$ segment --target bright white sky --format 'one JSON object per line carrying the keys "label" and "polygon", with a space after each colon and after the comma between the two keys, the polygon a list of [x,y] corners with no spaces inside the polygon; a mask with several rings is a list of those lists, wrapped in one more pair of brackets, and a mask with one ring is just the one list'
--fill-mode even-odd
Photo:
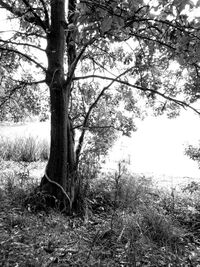
{"label": "bright white sky", "polygon": [[184,155],[184,147],[188,144],[198,145],[198,140],[200,140],[200,117],[193,112],[183,110],[180,116],[175,119],[169,119],[164,116],[156,117],[149,117],[138,123],[138,131],[133,134],[131,139],[125,138],[117,142],[116,146],[112,150],[110,154],[111,161],[115,161],[114,164],[110,162],[107,167],[112,167],[116,166],[116,162],[122,159],[128,159],[130,154],[131,164],[130,168],[133,172],[140,173],[145,173],[164,174],[168,176],[179,176],[200,177],[200,171],[196,162],[193,161]]}

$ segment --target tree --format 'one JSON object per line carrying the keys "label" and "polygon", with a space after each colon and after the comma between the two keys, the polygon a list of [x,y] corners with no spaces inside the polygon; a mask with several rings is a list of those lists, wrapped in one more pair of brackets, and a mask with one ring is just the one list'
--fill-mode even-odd
{"label": "tree", "polygon": [[[183,11],[186,6],[190,4],[189,1],[157,1],[153,6],[146,1],[116,0],[111,1],[103,0],[83,0],[79,1],[71,0],[53,0],[49,1],[39,0],[23,0],[13,1],[0,0],[0,7],[9,12],[11,19],[17,21],[18,29],[14,31],[12,37],[6,38],[3,34],[0,40],[0,47],[1,55],[13,55],[18,61],[31,65],[31,79],[22,78],[17,80],[17,88],[35,83],[46,83],[49,89],[50,95],[51,127],[51,141],[50,154],[44,177],[41,182],[41,188],[57,198],[69,213],[78,206],[79,182],[77,168],[85,134],[93,123],[91,116],[95,109],[99,109],[100,115],[106,111],[99,103],[105,106],[113,97],[124,98],[126,110],[131,110],[137,114],[136,101],[142,97],[146,97],[147,101],[152,106],[159,100],[159,105],[157,109],[161,113],[169,107],[175,110],[180,106],[194,108],[190,106],[191,98],[189,93],[187,99],[178,100],[176,96],[188,93],[185,86],[169,83],[169,79],[162,80],[163,74],[169,69],[171,61],[178,61],[180,70],[174,74],[179,82],[183,75],[183,69],[188,69],[187,73],[191,72],[196,75],[198,82],[199,62],[200,53],[194,55],[194,50],[199,51],[199,22],[195,20],[190,21]],[[79,128],[81,132],[76,153],[74,147],[74,131],[75,117],[71,118],[69,113],[71,108],[76,113],[75,103],[81,105],[79,96],[75,93],[78,87],[87,94],[92,93],[88,98],[94,100],[88,104],[84,99],[85,115],[81,117],[77,115],[81,123]],[[119,123],[117,127],[126,132],[135,127],[131,119],[118,112]],[[112,116],[105,118],[94,118],[101,124],[110,119],[109,129],[114,129],[115,125],[112,121]],[[35,51],[46,54],[47,64],[41,61],[36,55]],[[96,89],[90,90],[89,84],[95,80],[99,85]],[[35,80],[35,72],[41,80]],[[46,41],[46,49],[41,45]],[[193,92],[197,88],[195,82]],[[10,77],[13,85],[15,80]],[[132,92],[135,88],[138,93]],[[102,125],[97,125],[99,130]],[[91,88],[95,88],[95,82]]]}

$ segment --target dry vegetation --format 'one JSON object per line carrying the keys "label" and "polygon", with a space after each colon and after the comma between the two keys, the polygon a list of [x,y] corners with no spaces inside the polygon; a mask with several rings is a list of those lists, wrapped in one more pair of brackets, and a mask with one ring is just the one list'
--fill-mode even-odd
{"label": "dry vegetation", "polygon": [[[89,175],[84,177],[82,193],[85,198],[83,212],[70,217],[62,214],[56,209],[52,210],[47,207],[43,193],[36,190],[38,181],[34,179],[31,170],[43,167],[45,163],[32,161],[44,159],[38,151],[38,140],[30,139],[16,139],[12,143],[8,141],[0,143],[1,169],[0,210],[0,244],[1,266],[44,266],[156,266],[200,266],[200,187],[196,182],[192,183],[178,192],[174,191],[161,191],[154,187],[150,179],[129,174],[121,164],[117,173],[102,174],[96,179],[91,180]],[[44,146],[40,144],[40,149]]]}

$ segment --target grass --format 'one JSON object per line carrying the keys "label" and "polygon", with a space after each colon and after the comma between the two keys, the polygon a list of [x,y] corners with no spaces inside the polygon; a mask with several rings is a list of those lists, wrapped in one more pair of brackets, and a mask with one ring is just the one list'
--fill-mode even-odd
{"label": "grass", "polygon": [[14,139],[3,137],[0,138],[0,158],[7,161],[11,160],[19,162],[21,161],[26,162],[32,162],[40,160],[46,160],[48,159],[49,151],[49,144],[45,139],[41,140],[35,137],[31,136],[25,136],[23,137],[15,137]]}
{"label": "grass", "polygon": [[24,176],[17,171],[14,175],[8,174],[4,183],[0,190],[0,244],[1,266],[31,266],[35,267],[44,266],[144,266],[198,266],[200,262],[200,235],[195,227],[200,216],[199,199],[199,189],[197,185],[191,193],[191,185],[184,189],[175,196],[167,192],[160,191],[153,186],[150,180],[144,177],[134,177],[127,173],[105,175],[90,182],[85,205],[85,215],[69,217],[62,214],[57,210],[51,210],[47,208],[42,194],[35,190],[36,186],[27,170],[28,166],[24,170]]}

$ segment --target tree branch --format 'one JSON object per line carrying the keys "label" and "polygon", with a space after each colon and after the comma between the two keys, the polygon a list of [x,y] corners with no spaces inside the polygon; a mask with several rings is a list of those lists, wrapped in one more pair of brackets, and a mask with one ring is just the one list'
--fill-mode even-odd
{"label": "tree branch", "polygon": [[45,78],[44,80],[34,81],[29,81],[31,82],[20,80],[22,81],[18,80],[12,79],[12,81],[17,82],[18,82],[22,85],[27,85],[32,86],[30,85],[35,85],[43,83],[47,83],[46,82]]}
{"label": "tree branch", "polygon": [[[101,126],[95,125],[91,125],[93,126],[87,126],[86,125],[85,130],[92,129],[111,129],[111,128],[117,131],[124,133],[123,129],[116,127],[113,125],[105,125]],[[81,125],[78,125],[72,128],[75,129],[83,128],[83,124],[79,124]]]}
{"label": "tree branch", "polygon": [[25,32],[21,32],[13,30],[8,31],[11,32],[13,32],[20,35],[20,36],[23,35],[27,37],[32,36],[44,39],[46,40],[46,36],[44,35],[39,34],[35,32],[33,33],[29,32],[31,33]]}
{"label": "tree branch", "polygon": [[89,45],[93,43],[93,41],[94,43],[96,39],[94,39],[96,38],[92,39],[84,45],[84,46],[79,53],[75,59],[72,63],[69,71],[68,72],[68,76],[66,82],[66,84],[69,84],[71,81],[74,75],[75,70],[78,63],[85,51],[88,46]]}
{"label": "tree branch", "polygon": [[[43,28],[42,29],[46,32],[47,26],[41,19],[35,11],[33,7],[31,5],[27,0],[22,0],[26,7],[27,7],[34,17],[35,18],[34,23],[39,26]],[[28,22],[32,22],[28,20],[30,19],[25,17],[25,21],[26,19]]]}
{"label": "tree branch", "polygon": [[15,92],[23,87],[25,87],[25,85],[20,85],[22,84],[18,85],[12,89],[9,93],[9,94],[4,97],[1,97],[0,99],[1,101],[0,106],[0,110],[11,97]]}
{"label": "tree branch", "polygon": [[120,80],[119,81],[119,77],[115,79],[114,78],[97,75],[86,75],[88,76],[79,77],[75,77],[74,80],[88,79],[93,78],[101,79],[105,80],[112,81],[112,83],[116,82],[121,84],[126,85],[139,90],[146,92],[150,92],[154,94],[156,94],[170,101],[174,102],[179,105],[183,107],[184,108],[188,108],[192,110],[196,113],[200,115],[200,111],[199,111],[185,102],[174,98],[166,95],[165,94],[160,92],[153,89],[148,88],[144,88],[140,86],[134,85],[126,81]]}
{"label": "tree branch", "polygon": [[16,91],[22,89],[20,88],[25,88],[25,86],[37,85],[38,84],[44,83],[47,81],[45,80],[35,81],[31,82],[23,81],[16,80],[11,78],[11,80],[15,82],[16,83],[18,83],[18,85],[13,88],[11,89],[13,90],[10,90],[9,94],[4,97],[0,97],[0,101],[1,101],[0,105],[0,109],[2,108],[9,99],[11,99],[12,96]]}
{"label": "tree branch", "polygon": [[40,1],[42,4],[44,11],[45,16],[45,20],[47,28],[51,27],[50,26],[50,23],[48,11],[44,0],[40,0]]}
{"label": "tree branch", "polygon": [[[39,26],[42,27],[43,30],[46,31],[47,26],[41,19],[34,10],[28,1],[24,0],[22,0],[24,4],[28,7],[34,17],[35,18],[34,23]],[[16,9],[15,9],[13,5],[12,6],[8,4],[1,0],[0,1],[0,6],[10,12],[14,15],[18,17],[22,17],[26,14],[25,13],[20,11]],[[24,17],[25,20],[30,23],[32,23],[34,22],[29,19],[31,18],[25,17]]]}
{"label": "tree branch", "polygon": [[8,48],[0,47],[0,50],[5,51],[7,51],[12,52],[21,56],[29,61],[33,63],[38,67],[39,67],[45,72],[46,72],[46,68],[43,66],[38,62],[29,56],[17,50],[12,48]]}
{"label": "tree branch", "polygon": [[28,46],[39,50],[43,52],[45,52],[45,49],[43,49],[35,45],[26,43],[14,42],[10,40],[4,40],[0,39],[0,43],[1,42],[5,44],[10,44],[17,45]]}
{"label": "tree branch", "polygon": [[[78,165],[79,158],[82,147],[85,134],[87,126],[88,121],[91,113],[94,108],[97,104],[100,99],[104,94],[107,89],[115,82],[115,79],[110,78],[111,82],[106,86],[105,86],[99,94],[96,99],[91,105],[89,108],[87,113],[86,114],[83,124],[82,132],[79,138],[78,147],[77,145],[76,154],[76,164]],[[119,75],[116,79],[116,80],[120,78],[122,76],[129,72],[132,69],[128,69]],[[91,76],[90,78],[96,75],[89,75]],[[76,78],[73,79],[76,80]],[[104,76],[99,76],[102,77]]]}
{"label": "tree branch", "polygon": [[19,17],[22,17],[23,15],[23,13],[19,12],[21,11],[15,10],[14,10],[13,6],[11,6],[3,1],[1,0],[0,1],[0,6],[3,6],[1,7],[6,9],[6,10]]}

